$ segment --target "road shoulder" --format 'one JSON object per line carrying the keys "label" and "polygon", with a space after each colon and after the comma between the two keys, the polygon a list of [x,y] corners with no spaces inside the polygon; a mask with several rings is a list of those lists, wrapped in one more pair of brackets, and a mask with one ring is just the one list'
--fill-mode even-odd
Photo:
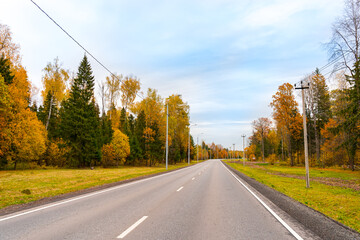
{"label": "road shoulder", "polygon": [[323,239],[360,239],[360,234],[354,230],[336,221],[313,209],[271,188],[263,184],[228,166],[226,163],[222,163],[248,185],[250,186],[267,199],[274,205],[290,216],[302,225],[304,226],[304,229],[309,229],[313,233]]}

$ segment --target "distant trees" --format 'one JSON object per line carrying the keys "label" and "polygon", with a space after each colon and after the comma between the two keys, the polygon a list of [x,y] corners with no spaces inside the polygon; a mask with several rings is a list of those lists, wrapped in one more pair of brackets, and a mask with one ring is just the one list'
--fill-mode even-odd
{"label": "distant trees", "polygon": [[261,143],[262,160],[265,161],[265,144],[264,142],[266,137],[267,137],[270,130],[271,125],[271,121],[267,118],[260,118],[257,120],[253,121],[254,135],[259,137],[258,138],[260,139]]}

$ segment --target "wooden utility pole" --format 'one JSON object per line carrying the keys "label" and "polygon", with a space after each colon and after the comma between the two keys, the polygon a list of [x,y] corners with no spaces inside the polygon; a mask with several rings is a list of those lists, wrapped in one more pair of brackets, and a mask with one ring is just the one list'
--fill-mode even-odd
{"label": "wooden utility pole", "polygon": [[307,129],[306,119],[305,100],[305,96],[304,89],[308,89],[310,84],[311,83],[305,83],[304,81],[300,81],[300,85],[298,88],[295,83],[295,89],[301,89],[302,93],[302,99],[303,117],[303,121],[304,137],[305,159],[306,177],[306,188],[310,188],[309,168],[308,155],[308,148]]}

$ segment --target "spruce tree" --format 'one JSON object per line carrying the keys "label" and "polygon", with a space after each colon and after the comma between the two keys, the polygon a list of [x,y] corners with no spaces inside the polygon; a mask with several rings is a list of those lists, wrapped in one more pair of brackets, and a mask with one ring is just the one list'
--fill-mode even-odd
{"label": "spruce tree", "polygon": [[359,148],[360,130],[360,69],[360,58],[355,63],[352,71],[350,76],[346,76],[346,79],[351,87],[345,90],[346,94],[346,99],[348,103],[346,108],[339,112],[345,117],[345,121],[340,124],[337,129],[339,132],[343,129],[346,134],[346,139],[344,145],[346,146],[349,156],[349,164],[352,170],[355,171],[355,162],[356,154]]}
{"label": "spruce tree", "polygon": [[100,125],[101,144],[102,145],[110,143],[112,139],[113,135],[113,131],[110,118],[107,115],[103,114],[101,118]]}
{"label": "spruce tree", "polygon": [[85,54],[78,69],[77,75],[72,85],[69,98],[63,103],[63,111],[61,111],[61,123],[60,125],[62,138],[68,142],[71,149],[71,165],[78,167],[90,166],[94,162],[100,161],[101,155],[101,147],[100,124],[99,111],[95,103],[94,94],[94,79],[90,65]]}
{"label": "spruce tree", "polygon": [[127,158],[126,160],[126,164],[131,165],[135,165],[136,159],[138,159],[139,148],[137,139],[135,135],[134,134],[134,129],[135,121],[134,116],[130,114],[130,115],[128,118],[128,133],[130,149],[130,154]]}
{"label": "spruce tree", "polygon": [[129,136],[128,122],[127,119],[125,108],[123,108],[121,109],[120,120],[120,125],[119,127],[122,132],[128,136]]}
{"label": "spruce tree", "polygon": [[150,162],[150,166],[154,165],[160,158],[161,160],[162,152],[162,148],[163,144],[160,139],[160,133],[159,128],[156,122],[154,122],[151,127],[151,128],[154,132],[153,138],[154,140],[149,143],[149,152]]}
{"label": "spruce tree", "polygon": [[146,119],[145,112],[142,110],[139,114],[136,120],[134,130],[134,135],[138,144],[139,148],[138,147],[139,151],[138,156],[139,156],[139,160],[143,160],[145,157],[145,142],[144,131],[146,127]]}

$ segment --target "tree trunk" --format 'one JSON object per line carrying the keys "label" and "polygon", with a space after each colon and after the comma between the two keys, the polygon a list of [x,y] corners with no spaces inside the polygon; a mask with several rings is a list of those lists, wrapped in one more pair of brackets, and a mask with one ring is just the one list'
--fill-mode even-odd
{"label": "tree trunk", "polygon": [[294,161],[292,151],[291,137],[287,137],[289,138],[288,143],[288,153],[290,156],[290,165],[293,166],[294,166]]}
{"label": "tree trunk", "polygon": [[48,130],[48,127],[51,115],[52,108],[53,96],[54,95],[51,95],[51,99],[50,103],[48,116],[46,124],[46,130]]}
{"label": "tree trunk", "polygon": [[298,151],[296,152],[297,156],[297,164],[300,164],[300,151]]}
{"label": "tree trunk", "polygon": [[261,139],[262,149],[262,158],[263,162],[265,162],[264,149],[264,139],[263,135]]}
{"label": "tree trunk", "polygon": [[349,163],[352,171],[356,170],[355,169],[354,162],[356,154],[356,148],[357,150],[356,142],[354,145],[353,143],[351,147],[350,145],[349,158]]}
{"label": "tree trunk", "polygon": [[283,141],[283,135],[282,137],[282,141],[281,139],[282,145],[282,160],[284,163],[284,148],[283,143],[284,139]]}
{"label": "tree trunk", "polygon": [[315,118],[314,120],[314,124],[315,138],[316,152],[316,156],[317,164],[320,168],[320,139],[318,130],[317,126],[317,122]]}

